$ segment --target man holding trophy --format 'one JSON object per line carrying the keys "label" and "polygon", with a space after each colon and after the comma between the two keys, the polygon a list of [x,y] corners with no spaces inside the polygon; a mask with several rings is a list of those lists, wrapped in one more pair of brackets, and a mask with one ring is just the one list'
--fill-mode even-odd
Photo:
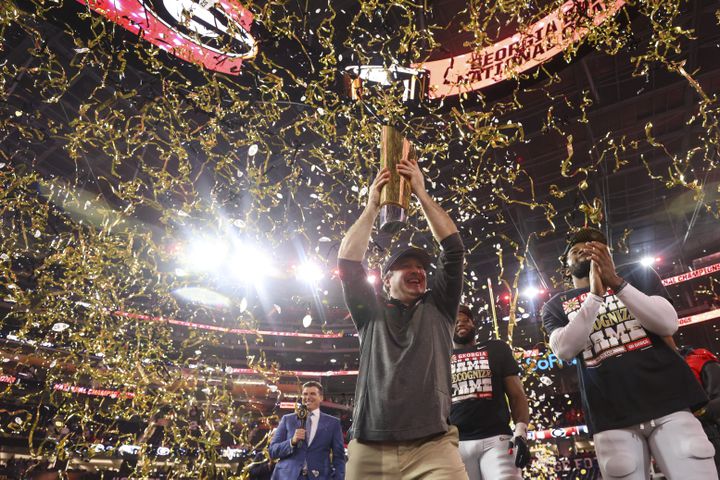
{"label": "man holding trophy", "polygon": [[[452,352],[454,325],[462,291],[464,247],[454,222],[425,190],[424,179],[411,145],[389,126],[383,129],[381,169],[371,186],[367,205],[358,219],[347,232],[340,246],[338,264],[347,306],[358,331],[360,342],[360,366],[356,390],[352,440],[348,447],[347,478],[351,480],[431,478],[435,480],[468,479],[458,449],[458,429],[448,424],[451,403],[450,392],[451,377],[449,359]],[[401,197],[410,195],[408,184],[418,201],[434,237],[443,249],[436,262],[433,290],[427,290],[427,272],[431,262],[431,256],[423,249],[401,245],[394,248],[382,267],[382,281],[387,298],[380,297],[368,282],[362,263],[376,218],[380,215],[386,229],[397,230],[397,224],[402,218],[392,218],[392,210],[403,203]],[[387,197],[392,206],[388,214],[381,214],[383,206],[382,196]]]}

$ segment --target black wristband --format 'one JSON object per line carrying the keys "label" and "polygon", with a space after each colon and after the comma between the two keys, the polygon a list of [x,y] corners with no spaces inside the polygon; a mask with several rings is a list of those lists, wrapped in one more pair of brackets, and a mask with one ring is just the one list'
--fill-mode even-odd
{"label": "black wristband", "polygon": [[623,279],[622,283],[619,286],[614,292],[616,294],[620,293],[628,284],[628,282],[627,281]]}

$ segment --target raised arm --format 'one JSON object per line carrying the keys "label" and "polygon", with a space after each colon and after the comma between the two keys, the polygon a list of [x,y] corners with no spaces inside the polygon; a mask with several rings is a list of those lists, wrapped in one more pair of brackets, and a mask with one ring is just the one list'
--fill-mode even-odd
{"label": "raised arm", "polygon": [[425,189],[424,182],[424,177],[419,167],[416,159],[411,160],[403,159],[397,165],[398,172],[410,182],[413,193],[419,201],[424,215],[427,220],[433,235],[438,243],[453,234],[458,232],[456,225],[444,209],[436,202],[432,198]]}
{"label": "raised arm", "polygon": [[370,187],[368,202],[365,208],[359,217],[346,233],[339,248],[338,258],[341,259],[356,261],[362,261],[366,252],[375,220],[380,210],[380,192],[382,188],[390,179],[390,171],[386,168],[380,171]]}
{"label": "raised arm", "polygon": [[650,296],[645,294],[628,283],[617,295],[628,308],[633,315],[645,329],[662,336],[672,336],[679,328],[677,312],[669,301],[663,297],[654,295]]}
{"label": "raised arm", "polygon": [[[589,336],[592,332],[594,322],[597,318],[597,314],[603,302],[603,298],[597,295],[590,293],[586,298],[578,312],[568,324],[560,328],[553,330],[549,339],[550,347],[557,357],[563,360],[568,361],[572,360],[575,356],[585,349],[590,342]],[[554,315],[548,308],[543,308],[543,322],[546,326],[555,322]]]}
{"label": "raised arm", "polygon": [[618,297],[627,307],[633,315],[645,329],[661,336],[673,335],[678,330],[678,318],[677,313],[671,303],[661,295],[652,294],[664,291],[660,280],[653,271],[654,278],[648,280],[653,283],[645,286],[648,290],[649,295],[639,290],[637,285],[631,285],[616,273],[615,266],[607,246],[598,242],[588,242],[586,247],[592,260],[598,267],[603,283],[613,289]]}
{"label": "raised arm", "polygon": [[462,295],[464,266],[464,247],[459,234],[455,233],[445,238],[441,243],[442,251],[438,259],[437,267],[434,278],[431,293],[436,305],[446,313],[446,317],[449,322],[454,325],[460,300]]}

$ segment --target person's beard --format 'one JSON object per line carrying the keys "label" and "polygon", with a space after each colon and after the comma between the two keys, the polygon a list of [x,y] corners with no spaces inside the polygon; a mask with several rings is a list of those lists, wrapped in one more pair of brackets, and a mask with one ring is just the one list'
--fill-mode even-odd
{"label": "person's beard", "polygon": [[591,266],[591,260],[587,259],[574,264],[569,267],[570,274],[576,278],[588,278],[590,274]]}
{"label": "person's beard", "polygon": [[463,336],[459,336],[456,332],[454,335],[453,340],[455,344],[462,345],[466,345],[472,343],[477,333],[476,329],[473,329]]}

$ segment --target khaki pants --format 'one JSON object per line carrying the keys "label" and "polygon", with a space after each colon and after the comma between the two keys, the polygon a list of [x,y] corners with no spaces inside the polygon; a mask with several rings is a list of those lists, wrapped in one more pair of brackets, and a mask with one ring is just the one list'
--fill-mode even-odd
{"label": "khaki pants", "polygon": [[361,442],[353,439],[348,446],[348,462],[346,468],[346,480],[467,480],[468,477],[458,449],[459,440],[458,431],[455,426],[451,426],[448,432],[428,439],[400,442]]}

